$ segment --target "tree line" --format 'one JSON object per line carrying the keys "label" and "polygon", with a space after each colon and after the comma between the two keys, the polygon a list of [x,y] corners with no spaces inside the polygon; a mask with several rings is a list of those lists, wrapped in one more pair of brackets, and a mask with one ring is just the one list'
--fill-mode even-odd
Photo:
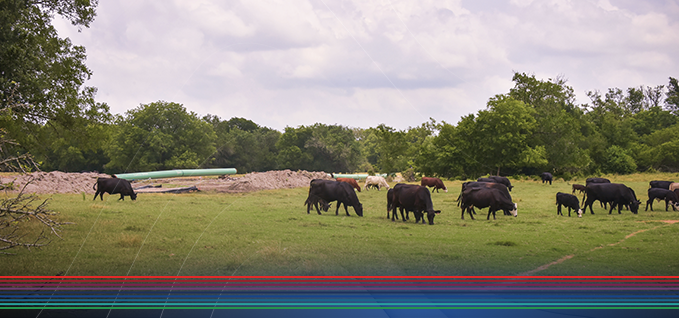
{"label": "tree line", "polygon": [[[51,115],[40,121],[27,116],[20,120],[3,115],[3,124],[19,142],[11,151],[31,153],[44,170],[76,171],[91,170],[113,173],[189,168],[233,167],[242,173],[280,169],[338,172],[370,171],[384,173],[402,172],[411,168],[417,173],[448,178],[472,178],[487,174],[511,175],[516,174],[535,175],[545,171],[564,177],[605,173],[625,174],[642,171],[679,171],[679,87],[675,78],[670,77],[668,85],[634,87],[626,90],[613,88],[604,93],[597,91],[587,92],[591,102],[576,106],[573,90],[563,78],[541,80],[532,75],[516,72],[513,77],[514,87],[507,93],[490,97],[484,110],[462,117],[457,124],[433,120],[401,131],[383,124],[367,129],[317,123],[309,126],[287,127],[281,132],[238,117],[223,119],[215,115],[200,116],[178,103],[159,101],[141,105],[121,115],[111,115],[106,104],[86,103],[68,116]],[[63,109],[51,109],[57,113]]]}

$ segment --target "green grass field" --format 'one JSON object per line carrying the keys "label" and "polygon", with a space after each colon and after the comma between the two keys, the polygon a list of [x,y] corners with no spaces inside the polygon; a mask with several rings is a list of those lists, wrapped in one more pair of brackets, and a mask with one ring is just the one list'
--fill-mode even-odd
{"label": "green grass field", "polygon": [[679,212],[664,212],[664,202],[654,204],[655,212],[643,212],[649,180],[679,179],[675,174],[638,174],[629,176],[609,176],[613,182],[622,182],[633,188],[643,203],[637,216],[626,210],[610,215],[595,202],[595,215],[588,213],[581,218],[556,215],[555,195],[558,191],[570,193],[572,183],[584,183],[584,180],[567,182],[560,180],[549,186],[533,180],[511,180],[515,188],[511,193],[519,208],[517,218],[499,215],[497,220],[486,221],[487,209],[478,210],[477,220],[460,219],[461,212],[455,201],[460,188],[461,181],[446,181],[449,193],[433,193],[434,208],[442,210],[433,226],[388,220],[386,216],[386,191],[362,191],[358,196],[364,207],[364,217],[357,217],[352,208],[348,218],[341,209],[339,217],[334,214],[335,202],[330,212],[307,214],[303,204],[309,190],[305,188],[276,190],[242,194],[195,193],[191,194],[139,194],[137,201],[117,201],[118,196],[104,195],[104,201],[92,201],[91,195],[52,195],[51,209],[60,212],[59,220],[77,223],[63,226],[63,240],[55,239],[47,248],[28,250],[15,248],[16,255],[0,256],[3,275],[54,275],[61,272],[70,275],[444,275],[679,275],[679,224],[660,221],[679,220]]}

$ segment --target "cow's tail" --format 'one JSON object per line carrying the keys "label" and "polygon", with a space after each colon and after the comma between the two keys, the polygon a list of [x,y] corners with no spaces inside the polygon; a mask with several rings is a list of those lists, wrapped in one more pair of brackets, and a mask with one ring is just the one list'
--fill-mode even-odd
{"label": "cow's tail", "polygon": [[95,190],[97,190],[96,187],[98,183],[99,182],[95,182],[95,184],[93,186],[93,190],[97,191]]}

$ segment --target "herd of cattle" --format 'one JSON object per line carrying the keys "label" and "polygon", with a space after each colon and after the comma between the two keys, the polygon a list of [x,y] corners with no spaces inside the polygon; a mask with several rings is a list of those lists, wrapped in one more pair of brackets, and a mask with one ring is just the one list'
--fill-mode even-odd
{"label": "herd of cattle", "polygon": [[[399,210],[403,221],[408,220],[410,211],[414,214],[416,223],[425,223],[425,214],[430,225],[434,225],[434,218],[441,210],[434,210],[430,194],[440,190],[449,191],[439,178],[422,177],[421,186],[399,183],[391,188],[382,176],[368,176],[363,189],[375,188],[379,191],[382,187],[387,189],[387,219],[391,215],[392,222],[399,218],[395,210]],[[617,207],[619,215],[624,206],[636,215],[641,203],[632,189],[623,184],[612,183],[606,178],[588,178],[585,185],[573,184],[571,194],[559,192],[556,194],[557,214],[562,215],[562,206],[568,208],[569,217],[572,209],[581,217],[588,207],[593,215],[592,204],[597,200],[603,206],[610,205],[609,214]],[[489,208],[487,219],[496,218],[496,211],[502,210],[505,215],[517,216],[518,210],[517,204],[513,202],[510,193],[513,187],[507,177],[492,176],[485,178],[480,178],[476,181],[463,183],[457,201],[461,209],[461,218],[464,219],[465,211],[474,220],[475,208]],[[309,194],[305,202],[308,214],[314,206],[318,214],[329,210],[331,202],[337,201],[335,214],[338,215],[340,206],[344,205],[345,213],[349,217],[348,206],[352,207],[357,215],[363,216],[363,208],[355,191],[361,192],[361,188],[356,180],[348,178],[338,178],[335,180],[315,179],[310,182]],[[666,211],[672,206],[673,210],[679,209],[679,184],[671,181],[651,181],[645,209],[651,208],[654,200],[664,200]],[[137,196],[129,181],[113,177],[114,178],[98,178],[93,188],[96,192],[94,198],[98,196],[103,200],[103,193],[120,194],[120,201],[127,195],[134,201]],[[546,172],[541,175],[542,183],[552,183],[553,176]],[[583,194],[584,209],[580,207],[580,200],[575,196],[576,190]]]}
{"label": "herd of cattle", "polygon": [[[402,183],[398,183],[391,190],[383,177],[371,176],[366,179],[364,189],[384,187],[388,189],[387,196],[387,219],[391,215],[392,222],[398,219],[397,208],[403,221],[409,220],[409,211],[414,214],[416,223],[425,223],[425,214],[430,225],[434,225],[434,218],[440,211],[433,208],[431,193],[442,189],[447,193],[447,188],[439,178],[422,177],[421,186]],[[562,207],[568,208],[568,217],[573,209],[580,218],[589,206],[590,214],[594,214],[592,206],[595,201],[599,201],[603,207],[610,205],[609,214],[617,207],[619,215],[624,206],[636,215],[641,203],[632,189],[623,184],[612,183],[606,178],[587,178],[586,185],[572,184],[572,194],[560,192],[556,194],[557,215],[563,215]],[[492,214],[495,220],[497,211],[502,210],[505,215],[518,216],[518,206],[512,200],[510,193],[513,187],[507,177],[491,176],[486,178],[480,178],[476,181],[463,183],[457,201],[461,209],[461,216],[463,220],[466,212],[474,220],[475,209],[489,208],[487,218]],[[340,206],[344,203],[345,213],[349,215],[348,206],[352,206],[359,216],[363,216],[363,208],[354,190],[362,190],[356,180],[339,178],[335,181],[319,179],[311,180],[309,194],[305,202],[308,214],[313,205],[318,214],[329,209],[331,202],[337,201],[336,216]],[[666,212],[671,204],[675,211],[679,206],[679,184],[671,181],[651,181],[648,193],[649,198],[646,204],[646,210],[650,207],[653,212],[653,200],[665,200]],[[552,184],[553,176],[546,172],[541,175],[542,182]],[[580,201],[575,194],[577,190],[583,193],[584,211],[580,206]],[[428,187],[432,188],[430,194]]]}

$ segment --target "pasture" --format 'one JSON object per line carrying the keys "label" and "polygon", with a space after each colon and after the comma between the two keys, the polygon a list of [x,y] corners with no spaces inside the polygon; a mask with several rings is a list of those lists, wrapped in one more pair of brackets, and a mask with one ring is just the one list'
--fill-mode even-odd
{"label": "pasture", "polygon": [[449,193],[432,193],[434,208],[442,210],[432,226],[413,223],[414,219],[393,222],[386,218],[386,190],[373,190],[357,193],[364,208],[364,217],[358,217],[350,207],[348,218],[342,208],[338,217],[334,215],[335,202],[329,212],[307,214],[304,205],[309,188],[283,189],[237,194],[202,193],[184,194],[139,194],[137,201],[117,201],[119,196],[104,195],[104,201],[92,201],[91,195],[73,194],[52,195],[51,209],[60,212],[59,220],[77,223],[63,226],[62,239],[54,239],[47,248],[29,250],[15,249],[16,255],[0,255],[4,275],[148,275],[478,275],[677,275],[679,271],[679,224],[665,221],[679,220],[679,212],[664,212],[664,202],[654,204],[655,212],[644,211],[649,180],[679,179],[675,174],[638,174],[630,176],[608,176],[612,182],[621,182],[633,188],[642,204],[638,216],[624,209],[621,214],[610,214],[595,202],[594,214],[563,216],[556,215],[555,195],[558,191],[571,193],[571,183],[584,183],[584,179],[567,182],[556,180],[552,186],[533,180],[512,180],[514,188],[511,194],[518,207],[518,217],[503,216],[500,210],[497,220],[486,220],[487,209],[477,210],[476,220],[462,219],[457,202],[461,181],[445,181]]}

